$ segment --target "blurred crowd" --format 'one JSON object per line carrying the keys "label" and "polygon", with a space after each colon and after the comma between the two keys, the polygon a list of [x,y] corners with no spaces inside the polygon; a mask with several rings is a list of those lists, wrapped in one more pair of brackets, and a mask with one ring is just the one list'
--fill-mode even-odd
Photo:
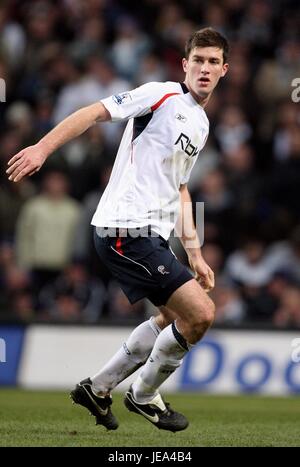
{"label": "blurred crowd", "polygon": [[[100,123],[52,155],[39,173],[17,184],[9,182],[5,173],[7,161],[24,146],[34,144],[56,124],[73,111],[107,96],[128,90],[149,81],[183,81],[181,61],[185,41],[193,30],[210,25],[225,34],[230,43],[229,72],[216,90],[206,110],[210,121],[210,137],[195,166],[189,185],[193,201],[205,203],[205,215],[203,256],[216,273],[216,286],[211,295],[217,306],[216,322],[228,325],[271,325],[284,328],[300,328],[300,103],[300,92],[291,83],[300,76],[300,8],[297,0],[225,0],[221,1],[117,0],[74,0],[40,1],[2,0],[0,4],[0,78],[6,82],[6,100],[0,104],[0,320],[95,323],[107,318],[114,322],[142,319],[151,311],[145,301],[131,306],[118,286],[98,260],[93,246],[90,220],[108,180],[124,124]],[[170,241],[180,259],[186,263],[187,259],[177,240]]]}

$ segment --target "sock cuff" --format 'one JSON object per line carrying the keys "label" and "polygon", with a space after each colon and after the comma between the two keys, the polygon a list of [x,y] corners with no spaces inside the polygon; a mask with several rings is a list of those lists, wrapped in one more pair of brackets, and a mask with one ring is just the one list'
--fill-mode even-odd
{"label": "sock cuff", "polygon": [[184,337],[181,335],[176,326],[175,321],[172,324],[172,329],[174,336],[178,343],[184,350],[188,351],[189,349],[188,344]]}
{"label": "sock cuff", "polygon": [[154,316],[151,316],[149,320],[149,324],[155,335],[158,336],[160,334],[161,330],[159,326],[157,324]]}

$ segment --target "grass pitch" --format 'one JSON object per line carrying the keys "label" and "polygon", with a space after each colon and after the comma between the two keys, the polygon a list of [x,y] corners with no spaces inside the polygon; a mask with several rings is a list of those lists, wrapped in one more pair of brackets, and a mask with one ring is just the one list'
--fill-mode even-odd
{"label": "grass pitch", "polygon": [[284,398],[249,396],[214,396],[184,393],[165,397],[178,411],[182,411],[191,422],[187,430],[175,433],[159,430],[140,416],[131,413],[123,406],[121,394],[115,394],[113,409],[120,423],[119,430],[110,433],[101,426],[94,426],[94,418],[89,416],[87,410],[77,405],[72,405],[67,392],[31,391],[15,389],[0,389],[0,446],[38,446],[75,447],[79,446],[110,447],[134,447],[153,446],[157,447],[232,446],[300,446],[300,399],[296,397]]}

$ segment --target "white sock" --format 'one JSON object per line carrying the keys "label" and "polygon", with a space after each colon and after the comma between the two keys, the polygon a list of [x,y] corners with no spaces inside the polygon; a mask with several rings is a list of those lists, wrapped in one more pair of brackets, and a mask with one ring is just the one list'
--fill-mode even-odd
{"label": "white sock", "polygon": [[182,335],[177,330],[175,323],[172,323],[163,330],[157,338],[152,351],[139,376],[132,386],[134,398],[138,401],[144,403],[148,402],[157,394],[157,390],[162,383],[181,365],[184,356],[192,346],[186,342]]}
{"label": "white sock", "polygon": [[161,330],[156,323],[154,316],[149,319],[135,328],[125,343],[109,361],[98,373],[91,377],[92,383],[92,390],[97,394],[104,394],[109,392],[122,381],[135,371],[146,361]]}

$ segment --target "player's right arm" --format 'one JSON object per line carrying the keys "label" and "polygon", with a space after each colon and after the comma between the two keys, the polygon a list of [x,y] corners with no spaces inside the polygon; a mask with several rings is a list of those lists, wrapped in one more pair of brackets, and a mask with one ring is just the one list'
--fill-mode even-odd
{"label": "player's right arm", "polygon": [[39,170],[47,158],[47,157],[64,144],[83,133],[92,125],[97,122],[110,121],[119,121],[146,115],[154,110],[156,104],[167,94],[179,94],[178,83],[159,83],[154,82],[147,83],[131,91],[108,97],[99,102],[83,108],[72,114],[61,122],[35,145],[26,148],[11,158],[8,163],[9,167],[7,171],[10,180],[16,182],[20,181],[24,176],[33,174]]}
{"label": "player's right arm", "polygon": [[83,133],[94,124],[98,122],[102,122],[111,120],[110,112],[106,108],[100,101],[74,112],[60,123],[46,135],[36,144],[28,147],[22,150],[11,158],[8,163],[8,168],[6,172],[9,176],[9,180],[16,182],[20,181],[24,176],[33,174],[39,170],[49,156],[56,150],[69,141]]}

